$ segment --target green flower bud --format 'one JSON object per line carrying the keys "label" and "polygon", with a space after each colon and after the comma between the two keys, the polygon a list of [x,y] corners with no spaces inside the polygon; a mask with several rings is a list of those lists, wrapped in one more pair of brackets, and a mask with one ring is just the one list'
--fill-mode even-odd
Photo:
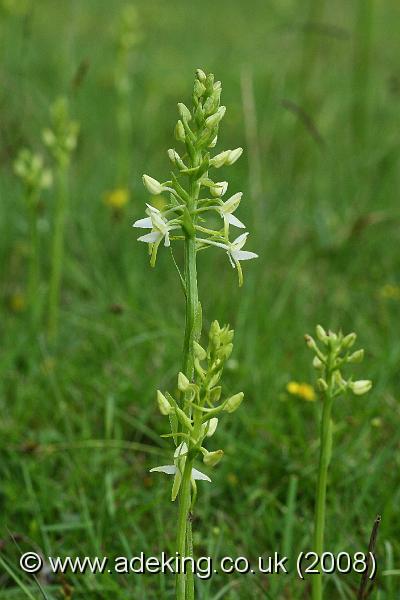
{"label": "green flower bud", "polygon": [[218,182],[213,186],[210,189],[211,195],[215,197],[221,197],[226,193],[228,186],[228,182],[224,181],[225,182]]}
{"label": "green flower bud", "polygon": [[208,424],[208,427],[206,431],[206,437],[212,437],[214,434],[217,428],[218,424],[218,418],[214,417],[213,417],[205,424],[206,428]]}
{"label": "green flower bud", "polygon": [[204,94],[206,90],[206,89],[203,83],[197,79],[194,84],[194,94],[197,98],[201,98]]}
{"label": "green flower bud", "polygon": [[323,369],[324,365],[322,361],[316,356],[315,356],[312,363],[314,368],[319,369]]}
{"label": "green flower bud", "polygon": [[227,160],[226,161],[226,165],[229,166],[233,165],[241,156],[243,152],[243,148],[239,147],[234,150],[229,151],[229,155]]}
{"label": "green flower bud", "polygon": [[213,387],[213,388],[209,390],[209,400],[212,405],[213,405],[219,401],[221,396],[222,389],[221,386],[216,386],[218,387]]}
{"label": "green flower bud", "polygon": [[216,145],[218,140],[218,136],[215,136],[211,142],[208,146],[210,148],[214,148]]}
{"label": "green flower bud", "polygon": [[317,389],[321,392],[325,392],[328,388],[328,384],[327,383],[323,378],[319,378],[316,383],[316,385]]}
{"label": "green flower bud", "polygon": [[205,360],[207,356],[207,352],[206,351],[198,342],[194,341],[193,344],[195,356],[201,361]]}
{"label": "green flower bud", "polygon": [[185,142],[186,138],[185,130],[183,125],[182,121],[178,120],[178,121],[175,128],[175,137],[178,141]]}
{"label": "green flower bud", "polygon": [[213,157],[210,161],[210,165],[216,168],[220,168],[226,164],[230,154],[230,153],[229,149]]}
{"label": "green flower bud", "polygon": [[173,408],[167,399],[162,393],[159,389],[157,392],[157,401],[159,410],[162,415],[167,416],[173,412]]}
{"label": "green flower bud", "polygon": [[221,106],[217,111],[217,112],[210,116],[206,119],[205,124],[208,129],[212,129],[216,127],[220,122],[224,116],[226,111],[226,107],[225,106]]}
{"label": "green flower bud", "polygon": [[372,381],[368,380],[360,380],[353,382],[349,382],[349,387],[355,395],[362,395],[368,392],[372,387]]}
{"label": "green flower bud", "polygon": [[325,330],[321,325],[317,325],[316,329],[316,333],[319,340],[325,344],[328,342],[328,336]]}
{"label": "green flower bud", "polygon": [[347,359],[347,362],[350,363],[359,363],[363,361],[364,355],[364,351],[365,350],[361,349],[357,351],[356,351],[350,355]]}
{"label": "green flower bud", "polygon": [[149,193],[152,195],[159,195],[164,191],[164,187],[155,179],[145,174],[144,174],[142,178],[144,185]]}
{"label": "green flower bud", "polygon": [[228,398],[224,405],[223,409],[225,412],[232,413],[236,411],[242,403],[244,396],[243,392],[240,392]]}
{"label": "green flower bud", "polygon": [[189,110],[186,106],[186,105],[182,103],[178,103],[178,110],[182,120],[188,122],[191,120],[192,116]]}
{"label": "green flower bud", "polygon": [[354,344],[356,340],[356,336],[357,337],[355,333],[351,333],[349,334],[343,338],[342,343],[342,347],[343,349],[347,349],[351,348]]}
{"label": "green flower bud", "polygon": [[219,463],[222,458],[224,453],[223,450],[216,450],[218,451],[209,452],[205,451],[206,453],[204,454],[203,461],[205,465],[212,467]]}
{"label": "green flower bud", "polygon": [[185,392],[189,390],[191,385],[190,382],[186,376],[181,372],[178,375],[178,389],[183,392]]}
{"label": "green flower bud", "polygon": [[199,81],[204,84],[206,81],[207,77],[205,73],[202,69],[198,68],[196,71],[196,76]]}

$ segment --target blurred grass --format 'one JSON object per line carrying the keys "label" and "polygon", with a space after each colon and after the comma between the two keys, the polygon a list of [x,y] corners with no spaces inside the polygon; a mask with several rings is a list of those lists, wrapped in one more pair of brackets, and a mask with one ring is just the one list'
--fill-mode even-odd
{"label": "blurred grass", "polygon": [[[327,548],[333,551],[365,549],[376,513],[383,515],[378,544],[380,572],[372,597],[387,600],[398,598],[399,576],[383,576],[384,568],[398,568],[400,547],[399,504],[399,298],[385,292],[387,284],[400,287],[399,224],[399,119],[400,65],[397,29],[400,8],[396,2],[374,3],[373,20],[362,25],[355,9],[363,3],[296,3],[292,1],[195,3],[136,2],[144,37],[136,52],[131,105],[133,124],[129,150],[131,202],[117,220],[102,202],[105,193],[119,185],[113,29],[123,3],[88,0],[61,4],[43,0],[24,15],[1,11],[1,63],[0,183],[1,339],[0,356],[1,516],[0,551],[9,568],[40,599],[39,588],[18,570],[19,549],[40,548],[45,555],[128,555],[173,552],[175,507],[168,502],[169,482],[146,473],[169,448],[158,436],[165,424],[155,409],[154,389],[171,385],[180,363],[183,300],[169,257],[162,252],[155,271],[149,268],[145,249],[138,244],[129,224],[142,215],[146,195],[141,183],[142,171],[162,178],[168,168],[165,150],[171,146],[177,100],[188,101],[194,69],[201,65],[223,81],[223,99],[228,108],[218,148],[246,146],[246,155],[228,174],[231,190],[245,192],[240,212],[251,232],[249,244],[261,257],[246,269],[244,290],[237,290],[236,279],[223,253],[199,255],[200,289],[206,320],[229,321],[236,329],[235,360],[226,381],[227,390],[244,389],[247,398],[236,418],[222,423],[218,442],[227,455],[213,475],[213,486],[202,486],[194,527],[197,553],[253,557],[281,550],[292,539],[291,555],[310,546],[317,455],[319,406],[286,395],[285,386],[289,380],[312,381],[311,358],[302,339],[319,322],[328,327],[357,331],[367,358],[356,374],[374,379],[374,391],[366,397],[346,399],[335,404],[335,447],[329,485]],[[72,205],[68,219],[66,260],[58,347],[48,348],[42,331],[31,333],[27,308],[15,313],[15,298],[26,294],[26,268],[29,251],[28,226],[19,185],[12,173],[12,162],[21,144],[38,145],[41,129],[47,124],[49,103],[62,93],[69,95],[82,131],[71,178]],[[286,577],[220,576],[199,584],[199,599],[309,598],[309,587],[292,574]],[[69,576],[74,598],[173,598],[170,577]],[[354,575],[328,578],[326,598],[353,598],[359,581]],[[28,598],[7,569],[0,573],[0,596],[6,600]],[[42,247],[50,248],[52,195],[45,196],[41,225]],[[41,583],[48,599],[68,598],[65,581],[58,578]],[[79,86],[71,84],[84,64],[89,66]],[[367,27],[371,32],[369,53],[363,46]],[[43,254],[43,271],[48,271],[48,252]],[[297,481],[296,497],[288,495]]]}

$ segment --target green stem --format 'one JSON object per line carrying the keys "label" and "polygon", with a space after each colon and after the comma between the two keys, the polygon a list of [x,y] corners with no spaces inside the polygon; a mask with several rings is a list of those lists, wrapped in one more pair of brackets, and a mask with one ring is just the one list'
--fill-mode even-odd
{"label": "green stem", "polygon": [[[178,532],[177,535],[177,550],[181,559],[187,556],[187,534],[189,514],[191,502],[191,482],[192,460],[187,458],[181,484],[179,498]],[[186,575],[180,569],[176,577],[176,600],[187,600],[194,597],[194,590],[187,590],[188,581]]]}
{"label": "green stem", "polygon": [[54,221],[54,231],[52,249],[52,254],[51,275],[49,293],[48,330],[49,337],[53,338],[57,337],[60,290],[62,275],[63,258],[64,250],[64,240],[65,218],[67,206],[68,193],[67,180],[67,168],[60,165],[58,173],[58,196]]}
{"label": "green stem", "polygon": [[28,281],[28,293],[29,305],[31,313],[31,317],[33,325],[37,322],[37,309],[39,300],[38,296],[39,284],[39,239],[37,223],[37,198],[35,193],[32,193],[28,199],[30,215],[29,214],[30,222],[30,257]]}
{"label": "green stem", "polygon": [[[199,306],[198,296],[195,234],[186,233],[185,242],[184,270],[186,309],[182,371],[189,380],[193,380],[194,372],[193,344],[195,337]],[[191,479],[192,461],[187,457],[181,484],[179,498],[179,508],[177,542],[177,549],[181,556],[193,557],[191,525],[189,521],[191,501]],[[176,600],[194,600],[194,580],[192,571],[189,565],[186,575],[178,572],[176,583]],[[199,184],[194,182],[190,187],[190,204],[187,209],[192,213],[195,208],[199,192]]]}
{"label": "green stem", "polygon": [[[332,423],[331,416],[333,400],[332,393],[332,377],[328,377],[328,389],[324,399],[321,426],[321,435],[318,479],[317,481],[315,523],[314,538],[314,550],[320,557],[323,551],[325,523],[326,495],[328,470],[331,457],[332,443]],[[322,600],[322,573],[313,575],[312,582],[312,600]]]}

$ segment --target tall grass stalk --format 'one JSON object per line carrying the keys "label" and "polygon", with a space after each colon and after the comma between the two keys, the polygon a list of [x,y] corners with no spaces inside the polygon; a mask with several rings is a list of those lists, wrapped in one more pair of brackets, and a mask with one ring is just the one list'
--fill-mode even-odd
{"label": "tall grass stalk", "polygon": [[357,4],[354,33],[353,85],[352,120],[352,126],[355,143],[359,146],[365,142],[367,136],[367,132],[370,92],[371,57],[372,53],[373,18],[374,12],[374,0],[358,0]]}

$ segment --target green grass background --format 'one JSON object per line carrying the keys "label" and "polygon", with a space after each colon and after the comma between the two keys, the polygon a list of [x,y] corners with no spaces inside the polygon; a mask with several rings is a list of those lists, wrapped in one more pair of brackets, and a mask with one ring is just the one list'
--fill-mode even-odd
{"label": "green grass background", "polygon": [[[170,480],[147,472],[170,454],[170,444],[159,439],[167,424],[155,409],[155,388],[173,388],[180,361],[184,322],[182,293],[168,254],[161,251],[155,271],[149,268],[145,245],[138,244],[130,223],[142,216],[148,198],[140,180],[143,171],[163,180],[169,171],[166,149],[172,146],[177,101],[189,102],[194,69],[200,66],[223,81],[223,101],[228,107],[217,150],[243,145],[246,154],[233,168],[219,173],[230,181],[230,190],[245,192],[238,214],[251,231],[248,247],[261,257],[245,265],[245,285],[241,291],[224,253],[212,251],[199,255],[199,285],[206,325],[216,318],[236,328],[235,360],[225,379],[226,392],[244,390],[246,402],[234,416],[223,419],[213,444],[225,449],[224,461],[213,471],[213,485],[201,485],[194,523],[196,555],[256,556],[281,551],[293,556],[311,546],[320,405],[288,396],[285,389],[289,380],[313,382],[312,357],[302,338],[318,324],[357,333],[367,359],[353,370],[357,377],[374,379],[374,389],[367,396],[342,398],[335,405],[334,453],[329,478],[326,547],[333,552],[366,550],[375,515],[383,515],[378,541],[379,574],[371,598],[390,600],[400,598],[399,299],[381,293],[385,285],[400,286],[399,219],[400,70],[398,2],[291,0],[197,2],[149,0],[136,2],[142,37],[133,61],[131,98],[132,134],[125,158],[129,167],[129,181],[117,181],[119,139],[116,124],[114,24],[124,3],[89,0],[33,2],[26,15],[15,14],[16,0],[1,11],[0,234],[1,293],[0,418],[0,598],[94,599],[173,598],[172,577],[93,575],[29,579],[18,569],[19,552],[36,548],[48,556],[133,556],[142,551],[150,555],[174,551],[176,507],[169,502]],[[67,94],[82,133],[72,167],[59,340],[49,347],[43,330],[31,331],[28,311],[12,312],[9,299],[25,291],[29,243],[27,218],[20,185],[12,171],[12,163],[21,145],[40,146],[40,132],[48,123],[48,106],[59,94]],[[217,576],[198,585],[199,600],[265,598],[297,600],[310,597],[310,581],[300,582],[293,569],[289,576]],[[54,198],[52,192],[44,194],[41,227],[44,311],[46,296]],[[327,577],[326,599],[355,598],[359,575]],[[120,219],[115,219],[103,202],[104,193],[122,184],[129,187],[132,196]],[[79,88],[71,84],[82,60],[89,68]],[[123,308],[119,315],[110,309],[116,304]]]}

